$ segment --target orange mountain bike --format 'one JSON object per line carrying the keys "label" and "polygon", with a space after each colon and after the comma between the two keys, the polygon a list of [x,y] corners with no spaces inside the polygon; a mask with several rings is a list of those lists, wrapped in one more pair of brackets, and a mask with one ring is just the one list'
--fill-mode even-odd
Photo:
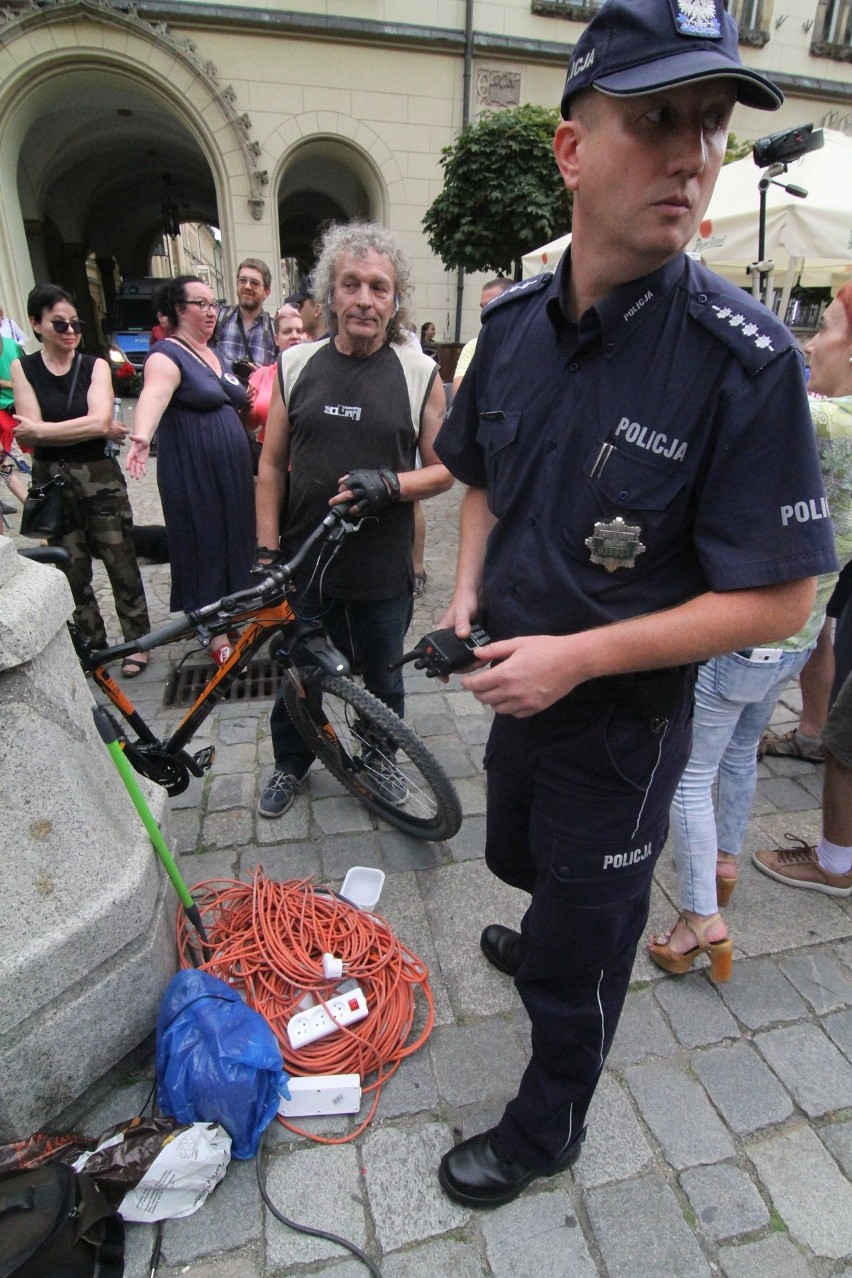
{"label": "orange mountain bike", "polygon": [[[334,647],[321,624],[298,619],[288,598],[294,591],[293,572],[317,546],[318,556],[333,555],[345,536],[357,529],[336,506],[288,562],[264,571],[253,586],[199,609],[177,615],[145,636],[101,650],[93,650],[73,625],[69,627],[81,664],[136,736],[130,737],[115,716],[109,714],[125,755],[135,770],[175,795],[185,790],[192,776],[202,776],[214,762],[213,746],[189,754],[187,748],[197,729],[227,692],[253,655],[273,637],[276,641],[270,653],[281,666],[287,711],[306,743],[331,772],[366,807],[407,834],[432,841],[452,837],[461,825],[460,802],[451,781],[417,735],[389,707],[351,680],[347,658]],[[217,668],[172,735],[159,739],[105,667],[137,651],[148,651],[194,634],[205,645],[225,631],[232,633],[232,654],[222,667]]]}

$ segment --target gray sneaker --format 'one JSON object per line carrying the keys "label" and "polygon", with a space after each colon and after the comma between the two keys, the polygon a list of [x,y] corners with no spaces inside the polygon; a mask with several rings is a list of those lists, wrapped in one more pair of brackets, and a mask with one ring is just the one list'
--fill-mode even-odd
{"label": "gray sneaker", "polygon": [[299,779],[289,772],[275,770],[271,775],[258,803],[258,813],[265,818],[275,818],[283,816],[291,807],[298,792],[303,788],[307,775]]}

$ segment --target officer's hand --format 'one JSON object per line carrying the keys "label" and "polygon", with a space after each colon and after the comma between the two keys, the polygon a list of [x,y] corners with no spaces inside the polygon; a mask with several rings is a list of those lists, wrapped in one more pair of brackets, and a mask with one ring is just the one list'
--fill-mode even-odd
{"label": "officer's hand", "polygon": [[466,638],[470,635],[473,621],[477,618],[479,609],[479,601],[477,592],[457,589],[437,627],[439,628],[452,628],[459,638]]}
{"label": "officer's hand", "polygon": [[331,504],[335,504],[342,499],[354,501],[350,513],[358,519],[376,513],[390,504],[394,498],[389,486],[379,470],[358,469],[342,477],[339,482],[340,488],[338,496]]}
{"label": "officer's hand", "polygon": [[[478,592],[457,589],[437,628],[451,628],[460,639],[469,638],[473,622],[478,617],[479,605]],[[475,656],[464,670],[468,671],[480,668],[479,648]],[[439,682],[448,683],[448,675],[438,676]]]}
{"label": "officer's hand", "polygon": [[497,713],[513,715],[520,718],[528,717],[545,709],[564,696],[581,680],[570,669],[570,636],[525,636],[508,640],[496,641],[477,650],[477,658],[485,662],[498,662],[495,666],[464,676],[461,681],[463,687],[472,692],[481,703],[491,706]]}

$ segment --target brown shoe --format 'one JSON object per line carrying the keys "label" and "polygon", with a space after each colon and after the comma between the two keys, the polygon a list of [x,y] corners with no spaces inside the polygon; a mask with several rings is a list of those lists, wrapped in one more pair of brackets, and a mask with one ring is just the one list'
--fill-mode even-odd
{"label": "brown shoe", "polygon": [[768,849],[755,852],[752,859],[756,867],[769,876],[792,887],[807,888],[833,896],[848,897],[852,894],[852,870],[843,874],[834,874],[823,868],[817,860],[815,847],[787,833],[786,838],[793,839],[797,846],[780,849]]}

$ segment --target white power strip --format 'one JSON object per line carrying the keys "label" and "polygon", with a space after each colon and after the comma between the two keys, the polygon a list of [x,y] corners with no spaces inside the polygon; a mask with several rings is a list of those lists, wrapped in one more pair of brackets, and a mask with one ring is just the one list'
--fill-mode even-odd
{"label": "white power strip", "polygon": [[326,1006],[318,1005],[298,1013],[291,1018],[287,1027],[288,1038],[291,1046],[294,1050],[305,1046],[338,1030],[342,1026],[347,1026],[362,1019],[367,1016],[368,1010],[363,992],[360,987],[356,986],[348,992],[328,1000]]}
{"label": "white power strip", "polygon": [[286,1117],[305,1117],[343,1113],[358,1113],[361,1103],[360,1075],[356,1074],[289,1077],[288,1086],[291,1097],[289,1101],[282,1098],[277,1112]]}

